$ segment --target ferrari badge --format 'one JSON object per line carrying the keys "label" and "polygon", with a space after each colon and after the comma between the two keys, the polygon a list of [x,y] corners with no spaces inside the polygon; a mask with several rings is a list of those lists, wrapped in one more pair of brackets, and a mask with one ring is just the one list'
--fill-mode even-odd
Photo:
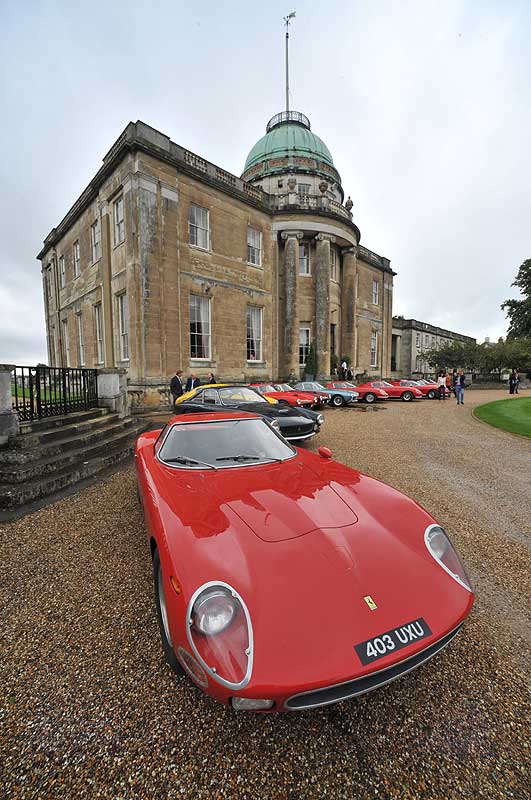
{"label": "ferrari badge", "polygon": [[375,610],[379,607],[377,605],[370,595],[368,595],[363,598],[370,610]]}

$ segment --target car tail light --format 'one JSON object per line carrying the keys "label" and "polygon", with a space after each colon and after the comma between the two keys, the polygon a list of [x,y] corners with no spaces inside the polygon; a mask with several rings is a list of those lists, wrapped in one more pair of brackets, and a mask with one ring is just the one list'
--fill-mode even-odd
{"label": "car tail light", "polygon": [[195,591],[188,604],[187,615],[187,632],[188,640],[194,654],[203,668],[213,680],[228,688],[239,689],[244,688],[250,680],[253,662],[253,633],[250,615],[243,599],[231,586],[220,581],[205,583]]}

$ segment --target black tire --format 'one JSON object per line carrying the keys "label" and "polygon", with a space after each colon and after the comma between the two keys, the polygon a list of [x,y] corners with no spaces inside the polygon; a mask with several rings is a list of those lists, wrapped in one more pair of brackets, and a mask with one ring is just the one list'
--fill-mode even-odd
{"label": "black tire", "polygon": [[405,391],[401,396],[401,398],[404,402],[408,402],[413,401],[414,397],[413,393],[409,391]]}
{"label": "black tire", "polygon": [[427,394],[427,397],[430,399],[434,399],[438,396],[438,392],[436,390],[430,389]]}
{"label": "black tire", "polygon": [[159,554],[156,548],[153,558],[153,567],[154,589],[157,616],[163,651],[167,662],[173,671],[177,674],[183,674],[183,669],[175,655],[167,625],[166,606],[164,598],[164,592],[162,578],[163,578]]}
{"label": "black tire", "polygon": [[372,393],[370,392],[366,394],[364,398],[364,402],[371,404],[375,402],[376,398],[376,396]]}
{"label": "black tire", "polygon": [[339,395],[333,395],[331,399],[331,403],[334,407],[338,408],[343,406],[345,403],[345,401],[343,397]]}

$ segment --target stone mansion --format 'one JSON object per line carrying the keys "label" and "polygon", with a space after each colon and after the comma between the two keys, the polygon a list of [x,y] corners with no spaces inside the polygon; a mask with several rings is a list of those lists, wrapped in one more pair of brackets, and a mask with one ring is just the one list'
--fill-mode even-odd
{"label": "stone mansion", "polygon": [[102,166],[61,222],[49,233],[38,256],[42,269],[49,363],[53,366],[125,367],[133,409],[154,408],[166,402],[169,380],[177,368],[203,376],[211,370],[222,381],[252,381],[274,378],[297,380],[303,372],[310,344],[315,344],[318,377],[323,380],[330,374],[332,357],[348,356],[355,374],[388,375],[391,369],[393,275],[389,260],[360,245],[360,232],[352,217],[350,197],[345,203],[341,179],[326,145],[311,130],[309,119],[299,112],[285,111],[269,120],[266,133],[250,151],[241,179],[172,142],[169,137],[141,122],[129,123],[104,158]]}

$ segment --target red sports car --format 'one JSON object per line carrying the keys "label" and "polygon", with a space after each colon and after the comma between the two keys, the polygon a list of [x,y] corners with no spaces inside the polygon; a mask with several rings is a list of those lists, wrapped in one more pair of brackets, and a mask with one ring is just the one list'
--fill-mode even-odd
{"label": "red sports car", "polygon": [[406,402],[409,402],[415,399],[423,398],[419,387],[415,386],[409,386],[405,387],[401,386],[396,386],[389,382],[381,380],[382,381],[374,381],[365,383],[362,388],[370,388],[374,389],[379,388],[383,389],[387,394],[389,399],[399,398]]}
{"label": "red sports car", "polygon": [[421,392],[422,396],[431,399],[439,398],[439,390],[436,383],[424,382],[421,383],[416,381],[401,379],[402,380],[394,379],[389,381],[391,383],[395,386],[400,386],[404,387],[408,386],[412,386],[416,388]]}
{"label": "red sports car", "polygon": [[198,687],[214,698],[239,710],[284,711],[314,708],[351,698],[390,682],[428,660],[452,640],[472,608],[474,594],[464,569],[445,532],[426,510],[391,487],[332,460],[327,447],[317,454],[293,448],[268,422],[255,414],[207,413],[174,417],[164,429],[142,434],[136,444],[138,486],[153,560],[155,601],[165,657],[175,671],[185,670]]}
{"label": "red sports car", "polygon": [[345,381],[335,381],[327,384],[327,387],[333,389],[353,389],[359,393],[359,400],[370,404],[375,402],[378,399],[388,399],[388,395],[384,389],[374,388],[367,385],[358,386],[351,382]]}
{"label": "red sports car", "polygon": [[318,398],[314,395],[309,393],[297,392],[289,387],[289,389],[279,388],[282,385],[276,385],[267,383],[261,384],[250,384],[255,389],[262,395],[293,406],[304,407],[310,408],[319,404]]}

